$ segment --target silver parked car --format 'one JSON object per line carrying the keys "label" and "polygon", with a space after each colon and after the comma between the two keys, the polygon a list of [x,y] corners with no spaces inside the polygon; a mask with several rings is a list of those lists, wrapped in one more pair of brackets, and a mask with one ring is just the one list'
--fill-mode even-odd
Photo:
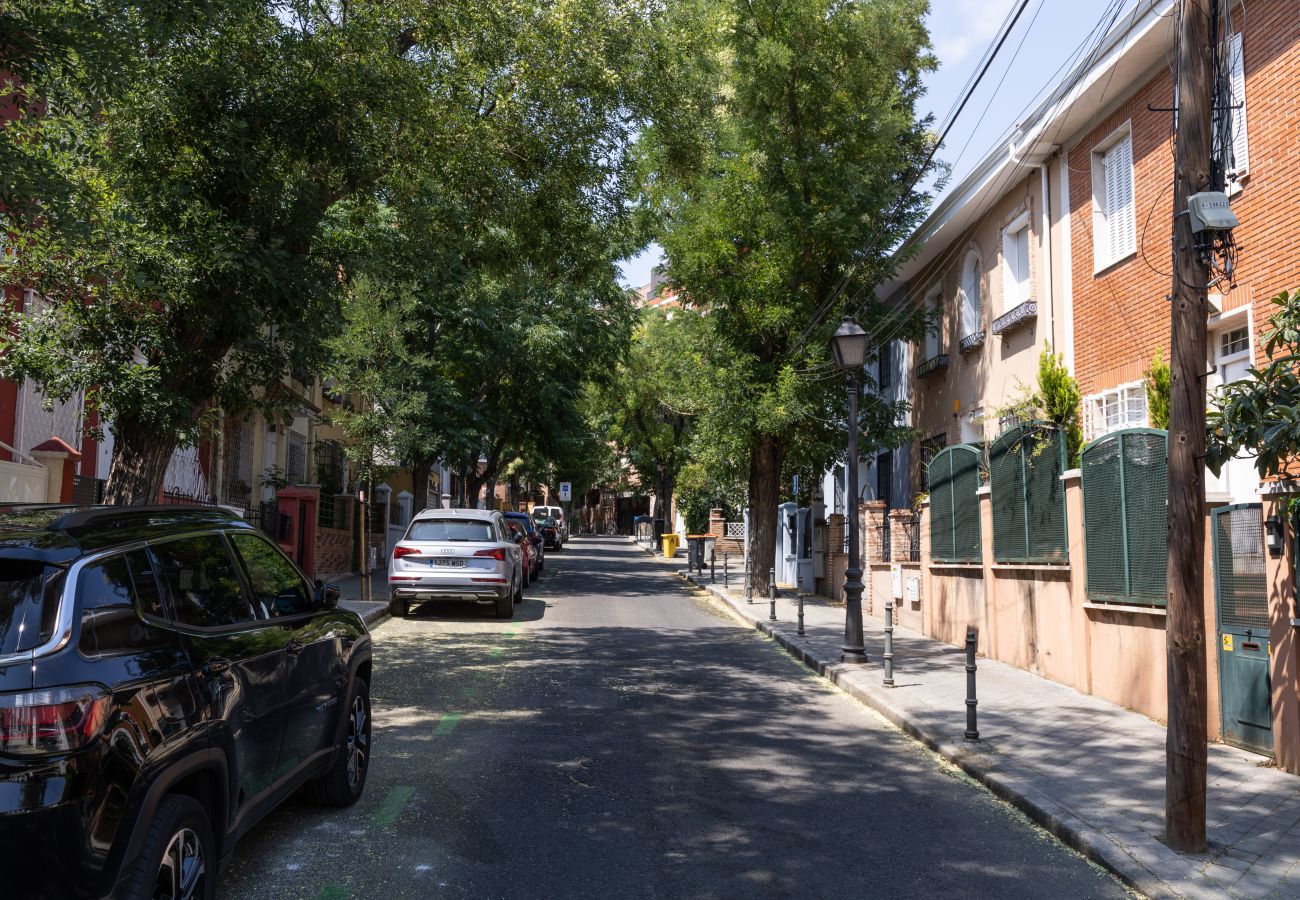
{"label": "silver parked car", "polygon": [[390,613],[396,617],[407,616],[412,604],[435,600],[458,600],[481,603],[493,603],[497,618],[512,618],[516,603],[523,600],[523,555],[501,513],[493,510],[431,509],[420,512],[413,518],[402,540],[396,544],[389,561]]}

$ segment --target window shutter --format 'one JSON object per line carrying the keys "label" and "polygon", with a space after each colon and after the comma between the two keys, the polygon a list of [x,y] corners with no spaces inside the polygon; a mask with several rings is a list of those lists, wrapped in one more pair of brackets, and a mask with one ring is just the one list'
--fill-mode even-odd
{"label": "window shutter", "polygon": [[1105,218],[1109,253],[1108,263],[1113,263],[1134,251],[1136,247],[1136,230],[1133,191],[1131,137],[1126,136],[1106,152],[1103,158],[1106,198]]}
{"label": "window shutter", "polygon": [[1017,303],[1021,303],[1028,299],[1030,292],[1029,241],[1029,228],[1026,226],[1017,233],[1015,239],[1016,254],[1018,263],[1017,270],[1018,294]]}
{"label": "window shutter", "polygon": [[1239,31],[1228,39],[1231,77],[1232,129],[1232,159],[1227,161],[1226,170],[1229,175],[1241,176],[1248,172],[1248,148],[1245,104],[1246,100],[1244,70],[1243,42],[1242,35]]}

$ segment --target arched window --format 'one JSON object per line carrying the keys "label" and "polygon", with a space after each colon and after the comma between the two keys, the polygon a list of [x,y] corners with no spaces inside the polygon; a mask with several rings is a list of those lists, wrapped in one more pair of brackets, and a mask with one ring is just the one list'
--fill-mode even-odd
{"label": "arched window", "polygon": [[982,331],[982,304],[981,281],[982,269],[979,254],[972,250],[967,255],[962,272],[961,282],[962,338],[969,337]]}

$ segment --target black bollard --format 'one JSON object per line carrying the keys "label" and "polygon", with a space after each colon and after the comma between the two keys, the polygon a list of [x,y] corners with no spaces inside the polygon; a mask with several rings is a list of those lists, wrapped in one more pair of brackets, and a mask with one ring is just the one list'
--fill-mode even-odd
{"label": "black bollard", "polygon": [[967,711],[967,724],[964,736],[967,741],[979,741],[979,734],[977,726],[976,669],[976,631],[972,628],[967,631],[966,646],[967,697],[966,701]]}
{"label": "black bollard", "polygon": [[729,589],[729,553],[724,552],[724,563],[723,567],[724,581],[724,588]]}
{"label": "black bollard", "polygon": [[893,674],[893,635],[894,627],[893,622],[894,602],[892,596],[886,599],[885,612],[884,641],[883,663],[884,673],[883,685],[890,687],[895,685]]}
{"label": "black bollard", "polygon": [[769,591],[770,609],[769,622],[777,622],[776,606],[777,592],[775,569],[773,568],[770,572]]}
{"label": "black bollard", "polygon": [[716,553],[711,553],[709,562],[710,566],[710,584],[716,584],[716,570],[715,566],[716,560]]}
{"label": "black bollard", "polygon": [[800,637],[805,635],[804,618],[804,606],[805,596],[801,591],[797,596],[797,633]]}

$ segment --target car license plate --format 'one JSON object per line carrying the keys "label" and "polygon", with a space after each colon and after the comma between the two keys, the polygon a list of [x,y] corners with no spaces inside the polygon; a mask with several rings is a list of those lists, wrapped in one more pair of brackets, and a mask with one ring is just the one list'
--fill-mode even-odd
{"label": "car license plate", "polygon": [[464,568],[465,564],[464,560],[459,558],[433,558],[430,563],[435,567],[456,568]]}

